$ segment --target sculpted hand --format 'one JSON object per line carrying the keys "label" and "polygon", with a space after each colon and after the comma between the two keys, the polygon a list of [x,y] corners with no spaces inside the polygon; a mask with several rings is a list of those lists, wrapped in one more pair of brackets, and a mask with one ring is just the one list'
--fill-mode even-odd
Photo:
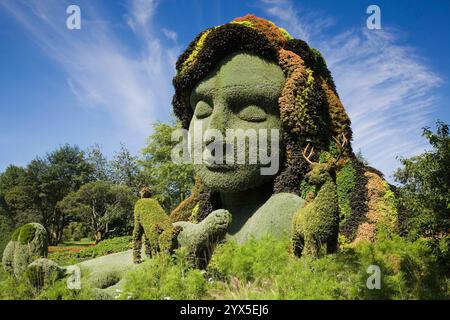
{"label": "sculpted hand", "polygon": [[204,220],[197,224],[182,221],[173,223],[174,228],[181,228],[177,238],[179,246],[185,249],[189,257],[197,268],[205,268],[213,252],[215,245],[223,239],[231,222],[231,214],[226,210],[220,209],[214,211],[207,216]]}

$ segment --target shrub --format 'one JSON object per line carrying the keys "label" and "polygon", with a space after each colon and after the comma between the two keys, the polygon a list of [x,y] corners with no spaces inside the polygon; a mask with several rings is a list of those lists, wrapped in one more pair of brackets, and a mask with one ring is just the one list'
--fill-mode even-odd
{"label": "shrub", "polygon": [[[221,245],[216,251],[208,271],[215,281],[209,291],[215,298],[226,299],[427,299],[450,298],[449,280],[439,267],[429,249],[423,241],[409,242],[402,238],[396,236],[392,238],[381,238],[375,243],[361,242],[354,246],[316,260],[311,260],[306,257],[298,259],[286,253],[289,246],[289,241],[280,242],[270,238],[249,242],[241,246],[231,242]],[[370,265],[378,265],[381,269],[381,290],[370,290],[365,286],[369,275],[366,268]]]}
{"label": "shrub", "polygon": [[12,240],[8,243],[7,247],[3,253],[2,259],[2,263],[7,272],[13,272],[16,277],[20,277],[26,269],[27,267],[33,260],[47,256],[48,248],[48,240],[47,233],[44,227],[37,223],[28,223],[16,229],[12,236]]}
{"label": "shrub", "polygon": [[48,240],[47,233],[44,227],[37,223],[30,223],[21,227],[19,232],[18,239],[15,245],[14,254],[14,261],[13,265],[14,269],[14,273],[16,277],[20,277],[25,271],[28,265],[36,259],[46,257],[48,252]]}
{"label": "shrub", "polygon": [[2,261],[2,263],[4,270],[10,273],[14,273],[14,254],[17,241],[10,240],[3,252]]}
{"label": "shrub", "polygon": [[178,251],[178,257],[175,261],[170,255],[162,253],[156,255],[153,259],[144,261],[139,267],[127,274],[125,278],[124,292],[119,298],[126,299],[135,299],[139,300],[154,299],[200,299],[207,298],[207,283],[200,270],[188,268],[187,260],[182,251]]}
{"label": "shrub", "polygon": [[35,288],[39,290],[46,285],[53,285],[56,281],[64,276],[65,272],[59,265],[52,261],[44,258],[40,258],[32,262],[27,268],[24,274],[30,285]]}
{"label": "shrub", "polygon": [[68,289],[66,279],[63,279],[52,282],[45,282],[43,286],[38,290],[32,286],[28,279],[24,277],[20,278],[17,278],[3,270],[0,265],[0,300],[86,300],[93,299],[92,289],[88,283],[82,278],[81,289],[79,290]]}

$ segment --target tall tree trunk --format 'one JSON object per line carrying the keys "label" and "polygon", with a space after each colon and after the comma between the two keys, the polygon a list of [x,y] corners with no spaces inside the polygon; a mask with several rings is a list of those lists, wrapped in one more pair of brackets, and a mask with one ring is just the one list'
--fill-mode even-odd
{"label": "tall tree trunk", "polygon": [[103,235],[101,231],[97,231],[95,234],[95,244],[97,244],[103,239]]}

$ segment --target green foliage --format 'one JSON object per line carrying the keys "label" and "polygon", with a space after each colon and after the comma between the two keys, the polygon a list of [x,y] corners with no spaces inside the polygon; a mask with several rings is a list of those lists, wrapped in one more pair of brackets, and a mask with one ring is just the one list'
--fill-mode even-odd
{"label": "green foliage", "polygon": [[312,194],[314,197],[316,192],[316,187],[308,182],[307,179],[303,179],[301,182],[300,187],[300,194],[301,198],[306,199],[308,198],[308,194]]}
{"label": "green foliage", "polygon": [[8,211],[7,211],[3,202],[2,196],[0,194],[0,253],[2,253],[5,248],[11,237],[12,229],[12,220]]}
{"label": "green foliage", "polygon": [[[206,272],[190,268],[189,259],[184,250],[177,250],[174,256],[161,253],[139,265],[125,275],[118,299],[357,299],[450,299],[450,280],[436,261],[436,257],[425,240],[409,241],[396,235],[392,237],[380,237],[376,243],[360,242],[355,247],[347,247],[336,253],[312,260],[307,257],[297,258],[288,253],[290,244],[288,239],[276,240],[270,237],[250,240],[241,246],[232,241],[219,245],[216,249]],[[99,297],[93,294],[92,287],[82,278],[82,291],[67,290],[65,280],[56,281],[52,286],[45,285],[39,293],[24,279],[15,279],[0,269],[0,299],[90,299]],[[369,290],[365,285],[370,274],[366,272],[369,265],[378,265],[381,270],[381,290]],[[117,282],[121,275],[112,272],[98,280],[104,287]]]}
{"label": "green foliage", "polygon": [[141,258],[142,240],[143,236],[146,242],[147,254],[151,256],[157,252],[162,251],[169,251],[172,246],[172,231],[173,231],[171,219],[160,205],[156,199],[150,198],[143,198],[136,201],[134,212],[133,247],[133,258],[136,263],[139,263]]}
{"label": "green foliage", "polygon": [[11,237],[11,240],[14,241],[18,241],[19,235],[20,235],[21,227],[19,227],[15,229]]}
{"label": "green foliage", "polygon": [[59,279],[63,277],[65,273],[64,269],[60,268],[56,263],[50,260],[43,258],[41,258],[34,261],[29,265],[24,273],[24,276],[28,281],[30,285],[38,290],[42,289],[45,286],[52,286]]}
{"label": "green foliage", "polygon": [[47,256],[48,248],[48,239],[47,232],[42,225],[35,223],[31,223],[23,226],[19,229],[18,238],[17,236],[18,241],[11,241],[8,245],[4,253],[2,261],[4,264],[7,270],[11,270],[11,265],[14,274],[17,278],[21,277],[30,263],[39,258]]}
{"label": "green foliage", "polygon": [[88,283],[86,283],[82,278],[81,290],[72,290],[67,288],[67,281],[63,279],[55,281],[50,281],[44,282],[44,285],[40,288],[34,287],[26,277],[23,277],[18,279],[4,271],[0,265],[0,300],[88,300],[93,299],[92,290]]}
{"label": "green foliage", "polygon": [[334,90],[335,87],[334,81],[333,79],[325,61],[325,60],[319,50],[315,49],[316,48],[311,48],[314,58],[314,63],[312,67],[314,71],[315,72],[319,75],[323,77],[330,85]]}
{"label": "green foliage", "polygon": [[351,215],[350,198],[350,193],[354,190],[355,184],[355,178],[356,172],[351,163],[351,162],[347,164],[337,173],[336,180],[338,195],[338,199],[340,211],[340,215],[341,221],[346,219]]}
{"label": "green foliage", "polygon": [[15,273],[14,272],[14,254],[17,242],[18,241],[11,240],[13,241],[9,241],[4,250],[2,256],[2,264],[5,270],[11,274]]}
{"label": "green foliage", "polygon": [[36,229],[34,225],[30,224],[26,224],[20,228],[20,232],[17,240],[18,242],[24,245],[30,243],[33,239],[35,235],[36,231]]}
{"label": "green foliage", "polygon": [[323,177],[330,174],[321,170],[329,170],[322,166],[326,164],[318,164],[308,173],[309,180],[313,179],[313,183],[317,183],[323,179],[328,179],[321,185],[319,185],[320,189],[313,201],[305,203],[307,204],[298,210],[293,219],[293,228],[294,250],[295,254],[299,256],[303,253],[311,257],[318,258],[320,251],[322,245],[326,244],[328,253],[335,252],[337,245],[339,217],[338,199],[336,185],[331,179],[331,177],[325,178]]}
{"label": "green foliage", "polygon": [[103,181],[109,181],[113,180],[113,171],[111,167],[111,164],[103,153],[100,145],[95,144],[91,147],[87,149],[87,160],[93,168],[93,172],[92,174],[94,181],[102,180]]}
{"label": "green foliage", "polygon": [[64,229],[63,238],[64,241],[79,241],[84,238],[87,238],[89,234],[88,227],[88,223],[84,222],[72,222]]}
{"label": "green foliage", "polygon": [[156,199],[148,198],[139,199],[136,203],[134,211],[135,219],[139,221],[142,225],[147,236],[153,239],[158,237],[158,231],[154,228],[156,224],[163,230],[170,229],[172,226],[171,221],[169,217],[162,207],[161,207]]}
{"label": "green foliage", "polygon": [[221,275],[221,279],[225,281],[231,280],[231,277],[236,277],[245,282],[252,281],[263,278],[267,278],[279,272],[279,268],[282,263],[290,260],[289,249],[289,241],[275,239],[271,237],[265,237],[259,240],[251,239],[244,244],[240,245],[233,241],[217,246],[207,270],[211,274]]}
{"label": "green foliage", "polygon": [[120,298],[141,300],[154,299],[160,300],[165,299],[200,299],[207,298],[207,282],[199,270],[189,268],[185,258],[180,251],[176,260],[166,254],[158,254],[152,259],[144,262],[136,269],[126,274],[124,288]]}
{"label": "green foliage", "polygon": [[178,222],[173,224],[177,227],[175,228],[181,227],[182,229],[177,238],[180,247],[184,249],[189,262],[193,265],[199,268],[205,268],[210,259],[211,255],[214,251],[214,249],[218,242],[223,240],[232,220],[231,214],[227,210],[219,209],[212,212],[203,220],[200,223],[196,224],[188,222]]}
{"label": "green foliage", "polygon": [[379,207],[379,211],[383,217],[387,224],[389,224],[394,225],[395,221],[396,221],[398,216],[397,207],[397,200],[394,193],[391,189],[389,185],[386,181],[383,181],[383,186],[385,190],[384,194],[380,202]]}
{"label": "green foliage", "polygon": [[109,272],[95,272],[89,276],[89,283],[94,287],[100,289],[105,289],[112,286],[116,284],[122,279],[124,275],[124,271],[122,270],[113,270]]}
{"label": "green foliage", "polygon": [[[427,246],[420,241],[410,242],[397,236],[391,239],[382,239],[374,244],[362,242],[355,247],[346,249],[338,253],[314,260],[304,257],[298,260],[288,254],[289,241],[280,242],[270,238],[266,238],[258,241],[249,241],[240,247],[231,241],[218,247],[207,271],[214,278],[209,291],[214,298],[221,299],[434,299],[450,297],[449,279],[445,277],[435,262]],[[373,264],[380,266],[382,274],[381,290],[369,290],[366,286],[366,281],[370,274],[366,272],[368,266]]]}
{"label": "green foliage", "polygon": [[412,157],[408,159],[400,159],[403,167],[397,170],[394,175],[397,182],[401,183],[400,192],[400,200],[403,206],[410,212],[407,221],[409,234],[413,239],[421,236],[433,239],[430,243],[435,252],[440,252],[441,262],[445,264],[450,270],[450,257],[447,253],[441,252],[442,242],[449,242],[450,217],[450,141],[449,126],[438,120],[436,133],[432,132],[429,128],[424,128],[423,135],[429,142],[432,148],[430,151],[426,152],[421,155]]}
{"label": "green foliage", "polygon": [[80,186],[93,179],[93,166],[86,160],[85,153],[75,146],[64,145],[59,148],[47,154],[42,158],[37,158],[29,163],[26,168],[11,166],[0,176],[0,193],[4,195],[4,198],[16,225],[27,223],[31,221],[39,221],[49,232],[50,242],[54,244],[61,240],[63,229],[69,221],[57,207],[58,202],[71,192],[78,190]]}
{"label": "green foliage", "polygon": [[147,138],[147,145],[142,151],[143,159],[140,163],[144,167],[143,172],[147,183],[153,191],[157,199],[166,211],[170,212],[174,208],[189,195],[194,183],[192,164],[177,164],[172,161],[171,156],[171,152],[177,144],[177,141],[172,141],[171,137],[174,130],[182,128],[180,122],[173,121],[169,123],[164,123],[158,122],[153,125],[153,133]]}
{"label": "green foliage", "polygon": [[120,150],[115,155],[113,159],[110,164],[112,172],[113,182],[117,184],[121,184],[127,186],[132,190],[135,195],[138,195],[141,188],[145,185],[144,178],[141,166],[137,157],[133,156],[123,143],[121,145]]}
{"label": "green foliage", "polygon": [[103,240],[94,246],[87,247],[77,251],[67,251],[51,253],[47,257],[52,260],[61,265],[69,265],[74,264],[97,257],[109,254],[125,251],[130,249],[132,240],[131,236],[123,236],[110,239]]}
{"label": "green foliage", "polygon": [[73,216],[72,220],[85,221],[89,221],[89,228],[91,232],[95,237],[96,243],[108,237],[124,235],[131,233],[133,208],[135,202],[137,198],[129,187],[122,185],[116,185],[111,182],[101,181],[96,182],[92,182],[82,186],[77,192],[70,194],[61,201],[58,205],[59,210],[67,216]]}

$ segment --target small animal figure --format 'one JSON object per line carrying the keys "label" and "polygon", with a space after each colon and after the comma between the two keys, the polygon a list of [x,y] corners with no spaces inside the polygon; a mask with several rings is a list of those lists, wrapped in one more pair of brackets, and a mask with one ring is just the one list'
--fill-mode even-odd
{"label": "small animal figure", "polygon": [[319,163],[311,161],[314,151],[313,146],[311,149],[309,144],[303,149],[302,154],[310,165],[310,170],[307,174],[307,178],[310,184],[315,185],[317,193],[313,199],[310,194],[305,205],[293,216],[293,231],[292,248],[295,255],[299,257],[304,254],[313,258],[318,258],[322,244],[326,244],[327,248],[327,253],[333,253],[337,250],[337,246],[339,226],[339,216],[338,195],[336,183],[336,169],[338,161],[343,152],[344,147],[347,145],[348,141],[343,135],[343,141],[336,140],[339,151],[338,157],[324,163]]}
{"label": "small animal figure", "polygon": [[166,252],[170,252],[174,246],[173,242],[176,237],[176,232],[180,232],[178,228],[173,228],[171,220],[155,198],[151,198],[152,194],[150,188],[146,187],[141,190],[141,198],[136,203],[134,213],[133,247],[133,259],[134,263],[140,263],[141,261],[142,239],[144,239],[145,245],[145,253],[150,257],[161,251]]}

